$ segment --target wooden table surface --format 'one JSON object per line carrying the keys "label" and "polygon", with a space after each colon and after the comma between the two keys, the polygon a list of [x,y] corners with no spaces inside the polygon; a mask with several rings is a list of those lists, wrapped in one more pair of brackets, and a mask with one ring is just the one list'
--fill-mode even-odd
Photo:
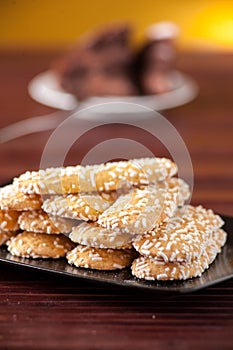
{"label": "wooden table surface", "polygon": [[[146,293],[106,286],[64,277],[55,277],[50,274],[10,266],[0,263],[0,349],[163,349],[233,349],[233,280],[228,281],[195,293],[182,295]],[[192,203],[205,205],[220,213],[233,215],[233,137],[232,98],[232,55],[216,53],[181,53],[177,66],[196,80],[200,89],[198,98],[189,104],[163,113],[179,132],[186,144],[192,159],[195,178]],[[27,85],[32,77],[48,68],[49,64],[57,53],[45,52],[27,52],[18,50],[17,52],[1,52],[0,57],[0,127],[25,118],[48,113],[54,111],[35,102],[28,96]],[[45,132],[28,136],[0,145],[0,180],[2,184],[9,182],[13,177],[29,169],[38,169],[42,152],[50,133]],[[164,150],[158,145],[152,146],[153,153],[163,155]],[[86,139],[80,150],[83,155],[90,145]]]}

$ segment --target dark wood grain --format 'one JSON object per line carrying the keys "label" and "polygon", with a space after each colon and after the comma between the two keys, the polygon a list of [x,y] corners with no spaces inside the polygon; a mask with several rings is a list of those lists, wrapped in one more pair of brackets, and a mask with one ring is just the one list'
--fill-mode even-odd
{"label": "dark wood grain", "polygon": [[[232,349],[233,339],[233,284],[232,280],[193,294],[181,296],[144,293],[112,287],[107,287],[63,277],[55,278],[50,274],[26,270],[2,264],[0,269],[0,349],[171,349]],[[233,215],[233,130],[232,105],[232,55],[215,53],[181,53],[178,64],[180,68],[195,78],[200,88],[200,94],[196,100],[184,106],[163,113],[179,132],[184,140],[191,155],[195,177],[194,191],[192,199],[193,204],[202,204],[224,214]],[[29,52],[20,51],[10,53],[2,52],[0,56],[0,127],[18,120],[54,111],[31,100],[27,92],[27,84],[34,75],[48,68],[49,63],[58,53]],[[0,183],[6,183],[14,176],[28,169],[35,169],[39,167],[41,154],[50,133],[46,132],[29,136],[0,145]],[[84,154],[98,138],[98,135],[85,141],[79,146],[80,154]],[[159,144],[152,150],[160,156],[167,153]],[[70,160],[75,155],[71,151]]]}

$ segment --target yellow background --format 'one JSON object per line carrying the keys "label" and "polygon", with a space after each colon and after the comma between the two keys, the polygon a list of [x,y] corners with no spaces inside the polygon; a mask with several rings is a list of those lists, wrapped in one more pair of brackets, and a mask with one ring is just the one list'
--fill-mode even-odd
{"label": "yellow background", "polygon": [[99,0],[95,1],[79,0],[0,0],[0,49],[20,47],[39,48],[43,47],[54,48],[67,45],[72,42],[81,34],[101,24],[120,20],[129,21],[134,25],[136,32],[136,38],[141,38],[147,25],[160,20],[169,20],[174,21],[181,27],[181,32],[179,41],[180,45],[186,48],[197,47],[206,49],[211,48],[221,48],[228,49],[233,47],[233,0],[224,0],[220,1],[210,0],[137,0],[133,1],[125,0]]}

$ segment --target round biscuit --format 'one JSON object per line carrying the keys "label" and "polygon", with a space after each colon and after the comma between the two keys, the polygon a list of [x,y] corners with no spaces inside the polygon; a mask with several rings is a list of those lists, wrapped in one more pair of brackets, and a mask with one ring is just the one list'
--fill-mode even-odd
{"label": "round biscuit", "polygon": [[16,231],[19,229],[18,218],[21,213],[20,211],[10,210],[0,210],[0,229],[4,231]]}
{"label": "round biscuit", "polygon": [[51,258],[56,259],[65,256],[67,252],[74,248],[74,244],[69,238],[64,235],[59,235],[53,234],[49,235],[45,233],[26,232],[26,231],[12,238],[7,242],[8,250],[12,255],[20,257],[31,258]]}
{"label": "round biscuit", "polygon": [[15,236],[19,233],[16,231],[6,231],[0,230],[0,246],[4,245],[10,238]]}
{"label": "round biscuit", "polygon": [[67,254],[68,263],[77,267],[81,267],[99,270],[113,270],[122,269],[126,267],[130,266],[135,256],[135,251],[127,249],[128,250],[117,249],[119,250],[107,249],[102,249],[80,245],[79,245]]}
{"label": "round biscuit", "polygon": [[22,230],[35,232],[51,234],[70,233],[73,227],[79,223],[75,220],[62,218],[60,217],[49,215],[42,210],[35,210],[33,211],[25,211],[20,215],[18,220],[21,231]]}
{"label": "round biscuit", "polygon": [[42,202],[41,196],[37,194],[26,194],[20,191],[19,190],[16,186],[12,185],[9,185],[4,187],[0,188],[0,208],[3,209],[17,210],[21,211],[30,210],[35,210],[40,209]]}

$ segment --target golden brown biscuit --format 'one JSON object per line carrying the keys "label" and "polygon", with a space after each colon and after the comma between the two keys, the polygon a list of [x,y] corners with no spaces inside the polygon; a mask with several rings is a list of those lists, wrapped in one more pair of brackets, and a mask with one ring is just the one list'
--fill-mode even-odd
{"label": "golden brown biscuit", "polygon": [[189,186],[183,179],[177,178],[173,177],[175,178],[171,178],[168,180],[167,181],[170,192],[171,191],[173,190],[176,194],[177,192],[177,206],[183,206],[184,202],[189,199],[191,192],[190,194],[190,190]]}
{"label": "golden brown biscuit", "polygon": [[162,260],[158,260],[150,258],[144,256],[140,256],[140,257],[134,260],[131,268],[132,270],[132,274],[136,277],[140,279],[151,280],[164,280],[162,281],[171,280],[185,280],[189,278],[201,276],[203,272],[209,265],[205,265],[206,259],[201,263],[197,260],[193,261],[192,263],[166,262]]}
{"label": "golden brown biscuit", "polygon": [[[118,195],[119,194],[115,191],[111,191],[109,192],[98,192],[97,194],[103,198],[104,200],[109,202],[112,203],[117,199]],[[92,194],[94,194],[93,192]]]}
{"label": "golden brown biscuit", "polygon": [[12,237],[16,236],[19,233],[16,231],[17,232],[13,231],[6,231],[0,230],[0,246],[4,244]]}
{"label": "golden brown biscuit", "polygon": [[211,227],[214,228],[212,229],[221,227],[224,223],[220,216],[215,214],[212,209],[206,209],[201,206],[202,205],[196,206],[188,205],[181,208],[181,209],[187,218],[196,220],[200,222],[205,226]]}
{"label": "golden brown biscuit", "polygon": [[74,244],[69,238],[64,235],[57,235],[42,233],[28,232],[24,232],[19,234],[15,237],[11,238],[7,243],[8,249],[11,254],[15,256],[23,257],[28,258],[51,258],[56,259],[65,256],[67,252],[74,248]]}
{"label": "golden brown biscuit", "polygon": [[65,219],[60,217],[49,215],[42,210],[36,210],[32,211],[25,211],[20,215],[18,220],[21,230],[36,232],[51,234],[70,233],[73,227],[78,224],[76,220],[69,219]]}
{"label": "golden brown biscuit", "polygon": [[210,240],[203,253],[199,258],[194,258],[191,262],[187,263],[183,262],[166,262],[163,260],[159,260],[143,256],[141,256],[133,261],[132,268],[132,274],[138,278],[142,279],[151,280],[185,280],[189,278],[201,276],[201,275],[209,266],[215,259],[217,255],[221,250],[222,245],[225,244],[226,238],[226,234],[222,229],[216,230],[212,240]]}
{"label": "golden brown biscuit", "polygon": [[36,172],[26,172],[19,177],[14,179],[14,183],[23,193],[52,194],[67,194],[71,193],[113,191],[123,187],[146,185],[152,182],[158,181],[162,181],[176,174],[177,170],[177,166],[171,161],[165,158],[142,158],[126,161],[122,161],[96,165],[84,166],[79,165],[62,168],[50,168]]}
{"label": "golden brown biscuit", "polygon": [[36,194],[25,194],[19,191],[19,190],[16,186],[12,185],[9,185],[4,187],[0,188],[0,208],[3,209],[17,210],[21,211],[30,210],[35,210],[40,209],[42,202],[41,196]]}
{"label": "golden brown biscuit", "polygon": [[0,229],[4,231],[17,231],[19,228],[18,222],[18,218],[21,213],[20,211],[10,210],[0,210]]}
{"label": "golden brown biscuit", "polygon": [[177,178],[174,183],[172,180],[172,185],[170,185],[170,180],[167,182],[158,183],[140,188],[135,188],[123,195],[119,196],[117,200],[106,210],[99,217],[98,222],[100,226],[113,229],[118,228],[133,234],[143,234],[156,227],[162,222],[166,220],[173,215],[178,205],[180,205],[184,203],[186,196],[181,202],[181,193],[180,188],[183,184]]}
{"label": "golden brown biscuit", "polygon": [[128,250],[117,249],[119,250],[107,249],[101,249],[92,247],[88,247],[81,245],[79,245],[67,254],[68,263],[77,267],[81,267],[94,269],[101,270],[113,270],[122,269],[130,265],[135,256],[135,251],[127,249]]}
{"label": "golden brown biscuit", "polygon": [[209,265],[210,264],[216,259],[217,254],[221,252],[221,248],[225,245],[227,238],[227,233],[222,229],[216,229],[218,230],[214,230],[212,235],[212,239],[207,246],[205,252],[208,258]]}
{"label": "golden brown biscuit", "polygon": [[162,259],[166,262],[182,261],[189,262],[195,258],[200,257],[203,253],[207,244],[212,238],[213,229],[217,229],[223,223],[220,217],[214,214],[213,212],[203,208],[188,205],[176,211],[174,216],[170,218],[165,222],[164,222],[158,227],[145,235],[136,237],[132,246],[142,255],[152,258]]}
{"label": "golden brown biscuit", "polygon": [[98,220],[98,216],[112,204],[111,198],[105,199],[98,194],[70,194],[68,195],[51,197],[51,198],[45,200],[42,207],[44,211],[50,214],[63,217],[80,220],[89,221],[89,220],[94,221]]}
{"label": "golden brown biscuit", "polygon": [[72,241],[78,243],[82,245],[100,248],[109,249],[107,248],[116,249],[121,249],[132,248],[132,235],[129,233],[124,233],[119,230],[107,229],[102,227],[95,223],[87,223],[85,222],[72,229],[72,231],[69,236]]}
{"label": "golden brown biscuit", "polygon": [[133,159],[133,160],[109,163],[107,163],[96,173],[95,177],[98,191],[113,191],[119,189],[123,187],[129,188],[135,186],[147,185],[154,182],[159,181],[163,181],[172,176],[176,174],[177,170],[177,166],[172,162],[168,159],[164,158],[143,158],[139,159]]}

